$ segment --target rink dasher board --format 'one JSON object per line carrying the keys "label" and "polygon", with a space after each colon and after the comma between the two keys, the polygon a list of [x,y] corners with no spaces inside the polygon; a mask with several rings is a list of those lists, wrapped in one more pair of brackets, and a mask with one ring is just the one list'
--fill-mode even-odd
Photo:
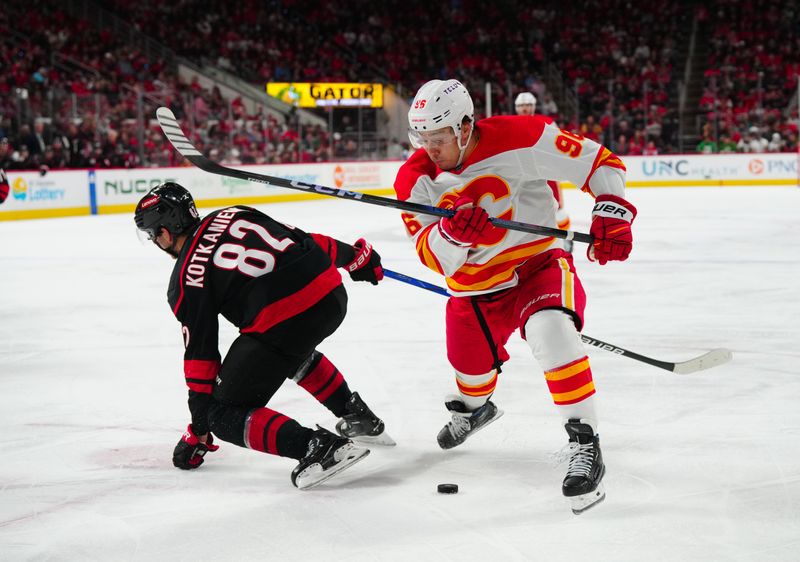
{"label": "rink dasher board", "polygon": [[[150,189],[166,181],[176,181],[191,191],[200,207],[219,207],[237,204],[251,205],[317,199],[322,196],[294,192],[290,190],[207,173],[193,167],[169,167],[165,168],[62,170],[41,174],[37,171],[8,171],[10,192],[5,202],[0,205],[0,221],[133,212],[136,204]],[[644,157],[628,156],[623,159],[627,168],[627,188],[666,188],[799,187],[798,156],[795,152],[774,154],[684,155]],[[249,171],[304,182],[386,196],[394,195],[392,184],[402,161],[366,161],[326,163],[236,166]],[[576,188],[568,183],[563,183],[565,188]]]}

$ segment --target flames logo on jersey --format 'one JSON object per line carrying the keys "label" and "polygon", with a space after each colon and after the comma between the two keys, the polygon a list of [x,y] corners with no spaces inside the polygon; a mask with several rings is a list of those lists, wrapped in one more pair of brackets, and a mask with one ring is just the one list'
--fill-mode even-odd
{"label": "flames logo on jersey", "polygon": [[[461,188],[444,194],[437,204],[438,207],[447,208],[452,208],[459,197],[465,196],[473,200],[475,204],[484,207],[491,216],[506,220],[511,220],[513,216],[513,207],[509,204],[501,201],[510,197],[511,192],[509,184],[499,176],[491,175],[486,175],[475,178]],[[490,246],[500,243],[507,233],[507,229],[497,229],[495,237],[486,241],[480,246]],[[505,210],[497,214],[498,207],[507,207]]]}

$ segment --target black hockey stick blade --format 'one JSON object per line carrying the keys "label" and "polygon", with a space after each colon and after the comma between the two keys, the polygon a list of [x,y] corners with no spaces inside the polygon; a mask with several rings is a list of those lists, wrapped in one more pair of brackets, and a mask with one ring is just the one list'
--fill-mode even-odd
{"label": "black hockey stick blade", "polygon": [[584,343],[616,354],[632,358],[651,365],[682,375],[691,374],[696,372],[706,370],[727,363],[732,360],[733,355],[731,351],[725,348],[716,348],[704,354],[682,362],[669,362],[653,359],[602,341],[582,334],[581,338]]}
{"label": "black hockey stick blade", "polygon": [[[456,213],[451,209],[447,209],[377,196],[282,178],[226,167],[210,160],[194,147],[182,130],[172,111],[164,106],[156,110],[156,117],[164,133],[177,151],[185,157],[194,165],[207,172],[265,184],[275,187],[297,190],[404,210],[415,213],[444,217],[451,217]],[[491,224],[503,228],[591,244],[594,238],[589,234],[530,224],[497,218],[490,218]]]}

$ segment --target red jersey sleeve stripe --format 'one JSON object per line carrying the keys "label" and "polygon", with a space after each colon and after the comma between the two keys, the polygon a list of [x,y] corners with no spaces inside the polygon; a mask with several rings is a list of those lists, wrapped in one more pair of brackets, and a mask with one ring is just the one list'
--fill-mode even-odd
{"label": "red jersey sleeve stripe", "polygon": [[592,167],[585,181],[584,185],[579,189],[594,196],[590,189],[589,184],[591,178],[597,169],[604,165],[626,171],[626,167],[620,158],[604,147],[601,147],[592,165]]}
{"label": "red jersey sleeve stripe", "polygon": [[309,234],[314,240],[326,253],[329,257],[333,263],[336,263],[336,259],[338,247],[336,243],[332,238],[322,234],[314,233]]}
{"label": "red jersey sleeve stripe", "polygon": [[184,360],[184,369],[185,381],[189,389],[199,393],[208,394],[212,393],[215,378],[221,366],[219,361],[199,360]]}
{"label": "red jersey sleeve stripe", "polygon": [[193,379],[186,379],[186,383],[188,388],[193,391],[204,394],[211,394],[213,390],[213,382],[198,381]]}
{"label": "red jersey sleeve stripe", "polygon": [[219,361],[199,360],[184,360],[184,374],[187,379],[191,378],[201,380],[213,380],[219,371],[221,365]]}

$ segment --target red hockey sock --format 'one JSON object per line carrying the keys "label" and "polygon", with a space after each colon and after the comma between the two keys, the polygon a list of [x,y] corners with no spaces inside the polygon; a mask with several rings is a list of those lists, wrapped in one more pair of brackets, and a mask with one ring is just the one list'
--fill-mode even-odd
{"label": "red hockey sock", "polygon": [[245,421],[244,433],[245,437],[245,445],[249,448],[276,455],[293,458],[300,459],[305,455],[308,443],[313,433],[312,430],[304,427],[294,420],[277,411],[265,407],[256,409],[250,412]]}
{"label": "red hockey sock", "polygon": [[313,357],[301,378],[296,382],[339,418],[346,414],[345,404],[351,393],[350,389],[338,369],[322,354],[315,351]]}

